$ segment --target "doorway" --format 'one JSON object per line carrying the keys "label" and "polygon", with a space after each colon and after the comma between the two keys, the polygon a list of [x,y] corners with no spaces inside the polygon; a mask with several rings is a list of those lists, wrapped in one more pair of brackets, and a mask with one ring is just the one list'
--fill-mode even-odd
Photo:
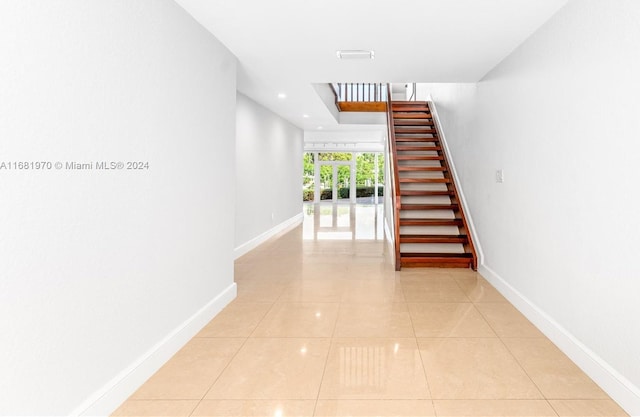
{"label": "doorway", "polygon": [[352,175],[353,167],[351,162],[347,163],[341,161],[319,162],[320,180],[320,200],[325,201],[330,200],[334,203],[344,202],[355,203],[355,194],[351,179]]}
{"label": "doorway", "polygon": [[303,157],[303,201],[318,203],[323,202],[360,203],[377,205],[380,201],[379,197],[383,195],[385,157],[380,152],[306,152]]}

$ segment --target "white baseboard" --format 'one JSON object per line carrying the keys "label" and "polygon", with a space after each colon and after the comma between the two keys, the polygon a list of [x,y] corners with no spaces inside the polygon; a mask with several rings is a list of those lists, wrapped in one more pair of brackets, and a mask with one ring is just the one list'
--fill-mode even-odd
{"label": "white baseboard", "polygon": [[385,236],[388,242],[393,242],[394,238],[393,234],[391,232],[389,224],[386,218],[384,220],[384,228]]}
{"label": "white baseboard", "polygon": [[237,259],[271,238],[289,231],[298,226],[303,220],[303,213],[300,213],[295,216],[279,224],[247,242],[234,249],[234,258]]}
{"label": "white baseboard", "polygon": [[535,325],[562,351],[573,361],[631,416],[640,416],[640,388],[636,386],[559,324],[551,317],[523,295],[489,267],[483,264],[479,266],[478,272],[501,293],[524,315]]}
{"label": "white baseboard", "polygon": [[93,394],[72,412],[70,416],[108,416],[114,411],[150,377],[228,304],[236,297],[237,289],[235,281],[215,298],[184,322],[132,364],[121,372],[107,384]]}
{"label": "white baseboard", "polygon": [[392,261],[394,268],[396,267],[395,262],[396,262],[395,255],[395,249],[394,236],[391,232],[389,222],[388,224],[387,219],[385,216],[384,221],[384,230],[387,246],[390,256],[390,258]]}

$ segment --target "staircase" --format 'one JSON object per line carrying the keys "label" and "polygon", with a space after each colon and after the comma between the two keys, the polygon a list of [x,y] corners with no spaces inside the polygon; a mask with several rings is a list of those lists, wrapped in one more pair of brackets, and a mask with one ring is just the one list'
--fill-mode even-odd
{"label": "staircase", "polygon": [[403,267],[459,267],[476,269],[477,265],[476,255],[445,152],[441,142],[438,127],[432,117],[428,102],[421,101],[389,101],[388,110],[389,136],[394,179],[396,238],[396,269]]}

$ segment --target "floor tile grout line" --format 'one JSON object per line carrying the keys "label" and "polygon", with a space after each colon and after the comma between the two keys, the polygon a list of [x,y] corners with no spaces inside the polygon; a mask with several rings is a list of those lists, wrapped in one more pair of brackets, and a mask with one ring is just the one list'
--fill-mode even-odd
{"label": "floor tile grout line", "polygon": [[[523,316],[522,317],[526,322],[533,327],[538,331],[540,335],[536,336],[514,336],[500,335],[498,332],[490,322],[488,317],[474,302],[474,305],[481,315],[494,331],[499,338],[504,339],[526,338],[535,339],[548,339],[546,335],[525,317]],[[523,315],[515,307],[510,302],[502,303],[491,302],[481,303],[484,305],[494,304],[495,305],[507,305],[513,308],[517,314]]]}
{"label": "floor tile grout line", "polygon": [[271,305],[265,312],[247,337],[247,339],[252,338],[254,334],[260,325],[268,314],[273,308],[275,304],[276,303],[272,304]]}
{"label": "floor tile grout line", "polygon": [[[199,401],[198,405],[204,400],[211,391],[220,378],[222,376],[229,366],[242,350],[251,336],[256,330],[260,324],[271,310],[272,310],[276,302],[272,302],[269,308],[262,316],[256,325],[251,332],[244,340],[238,349],[231,358],[222,369]],[[263,304],[268,304],[267,302]]]}
{"label": "floor tile grout line", "polygon": [[[199,400],[198,400],[195,406],[191,411],[189,414],[190,417],[194,415],[193,414],[199,407],[202,402],[202,399],[201,399]],[[205,395],[206,397],[206,394]]]}
{"label": "floor tile grout line", "polygon": [[[557,350],[557,347],[546,336],[542,338],[511,337],[499,338],[501,342],[529,378],[534,384],[540,393],[547,402],[554,400],[612,400],[604,390],[592,380],[591,381],[601,390],[607,395],[607,398],[591,398],[587,397],[557,398],[551,397],[544,393],[541,388],[530,375],[523,364],[516,356],[503,339],[520,339],[541,340],[545,340],[553,345]],[[567,358],[570,363],[577,366],[574,362]],[[579,368],[578,368],[580,372],[584,372]],[[554,410],[555,413],[555,407]]]}
{"label": "floor tile grout line", "polygon": [[492,325],[480,309],[477,308],[474,303],[472,303],[473,309],[479,314],[482,319],[488,326],[494,334],[495,338],[500,338],[499,334],[496,329]]}
{"label": "floor tile grout line", "polygon": [[[502,337],[498,337],[501,343],[509,353],[511,356],[529,379],[534,385],[542,397],[542,399],[547,400],[547,396],[544,393],[539,385],[535,381],[527,370],[521,362],[516,356],[505,342]],[[555,413],[555,408],[554,411]]]}
{"label": "floor tile grout line", "polygon": [[433,402],[433,396],[431,388],[427,374],[425,363],[422,356],[422,351],[421,351],[412,315],[409,307],[409,303],[407,303],[407,310],[409,314],[409,320],[410,320],[414,336],[415,343],[419,354],[423,372],[429,396],[434,412],[435,414],[435,406]]}
{"label": "floor tile grout line", "polygon": [[212,383],[206,391],[200,400],[201,403],[204,400],[220,378],[224,373],[229,366],[233,361],[246,344],[249,339],[249,337],[245,337],[241,345],[219,373]]}
{"label": "floor tile grout line", "polygon": [[545,402],[548,404],[551,409],[556,415],[557,416],[559,416],[559,412],[558,411],[553,405],[550,401],[549,399],[545,398]]}
{"label": "floor tile grout line", "polygon": [[411,318],[413,321],[413,316],[411,316],[411,311],[408,305],[420,305],[424,304],[428,305],[441,304],[448,304],[446,305],[455,304],[469,304],[480,314],[482,319],[490,328],[494,335],[492,336],[446,336],[448,335],[440,336],[418,336],[414,328],[414,333],[416,334],[416,338],[445,338],[449,339],[454,338],[474,339],[481,338],[499,338],[496,332],[488,322],[481,314],[478,310],[473,303],[469,302],[462,303],[448,302],[423,302],[421,303],[413,302],[408,304],[407,302]]}
{"label": "floor tile grout line", "polygon": [[334,323],[333,330],[329,339],[329,348],[328,348],[322,373],[321,376],[313,412],[313,416],[317,415],[316,414],[317,406],[320,399],[320,395],[324,381],[326,370],[328,365],[329,357],[332,351],[335,332],[337,327],[337,324],[342,306],[342,303],[338,303],[338,311],[336,315],[336,319]]}
{"label": "floor tile grout line", "polygon": [[469,301],[469,302],[473,303],[470,296],[467,293],[463,287],[462,289],[462,287],[456,278],[452,276],[453,277],[451,277],[456,285]]}

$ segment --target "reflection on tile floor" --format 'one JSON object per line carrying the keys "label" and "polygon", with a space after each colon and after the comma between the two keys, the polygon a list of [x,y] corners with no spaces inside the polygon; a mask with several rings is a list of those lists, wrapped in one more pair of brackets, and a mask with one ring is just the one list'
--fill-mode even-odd
{"label": "reflection on tile floor", "polygon": [[397,273],[392,267],[383,234],[382,206],[326,204],[304,206],[304,225],[266,243],[236,261],[235,274],[239,296],[113,414],[119,416],[527,416],[626,416],[622,410],[483,278],[471,270],[407,269]]}

